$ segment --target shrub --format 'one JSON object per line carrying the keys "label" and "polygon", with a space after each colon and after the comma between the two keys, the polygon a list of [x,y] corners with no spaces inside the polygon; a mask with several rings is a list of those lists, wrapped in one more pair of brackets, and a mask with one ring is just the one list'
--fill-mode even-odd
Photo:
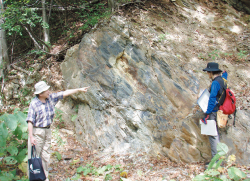
{"label": "shrub", "polygon": [[27,129],[26,116],[27,115],[22,112],[15,109],[13,114],[9,114],[7,113],[3,114],[0,118],[0,158],[1,156],[0,165],[0,180],[16,180],[20,179],[23,180],[26,178],[20,178],[20,176],[17,176],[16,173],[17,169],[22,170],[20,171],[26,172],[27,170],[25,162],[27,161],[27,140],[28,136]]}
{"label": "shrub", "polygon": [[233,166],[236,159],[237,158],[233,155],[230,155],[228,158],[227,162],[226,162],[224,167],[221,167],[222,162],[225,162],[226,160],[225,154],[226,156],[228,152],[228,147],[226,144],[222,143],[218,143],[217,148],[217,153],[213,158],[209,164],[207,170],[206,168],[205,172],[198,175],[192,180],[195,181],[205,181],[203,180],[212,181],[228,181],[233,180],[237,181],[242,180],[247,180],[249,181],[250,179],[244,179],[246,178],[246,174],[236,167]]}

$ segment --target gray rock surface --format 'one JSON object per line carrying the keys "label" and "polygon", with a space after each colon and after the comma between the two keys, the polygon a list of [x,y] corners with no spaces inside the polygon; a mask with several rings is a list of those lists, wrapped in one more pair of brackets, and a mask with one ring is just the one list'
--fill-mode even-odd
{"label": "gray rock surface", "polygon": [[[207,62],[201,59],[192,58],[192,54],[188,46],[184,46],[180,43],[175,43],[169,39],[175,37],[176,29],[172,35],[165,35],[166,40],[161,38],[155,39],[161,35],[158,31],[147,26],[145,21],[145,26],[140,27],[119,16],[113,16],[109,22],[105,22],[102,26],[85,35],[80,44],[69,49],[64,61],[61,65],[62,74],[65,81],[65,88],[75,88],[87,86],[91,86],[87,93],[72,96],[74,103],[73,107],[78,105],[78,116],[75,122],[75,131],[79,141],[92,149],[101,149],[105,152],[125,153],[136,152],[160,153],[178,162],[193,162],[209,160],[211,156],[208,137],[200,134],[199,120],[203,115],[197,107],[196,102],[201,90],[207,88],[210,82],[202,70],[206,66]],[[236,127],[230,127],[222,131],[221,141],[229,146],[231,154],[235,154],[239,163],[250,164],[249,155],[249,126],[250,112],[246,109],[238,110]],[[241,66],[235,67],[228,61],[219,61],[221,68],[230,71],[231,86],[238,91],[239,81],[244,84],[248,84],[250,77],[245,75],[250,75],[248,67]],[[179,36],[186,36],[187,32],[181,32],[181,25]],[[217,35],[210,31],[207,35],[212,37]],[[199,36],[196,41],[202,41]],[[209,31],[207,28],[202,31]],[[196,47],[200,47],[198,42]]]}

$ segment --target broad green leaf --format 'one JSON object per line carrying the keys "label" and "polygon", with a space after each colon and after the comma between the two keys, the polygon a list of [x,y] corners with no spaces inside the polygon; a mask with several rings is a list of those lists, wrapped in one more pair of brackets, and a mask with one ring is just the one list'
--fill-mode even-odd
{"label": "broad green leaf", "polygon": [[15,108],[14,110],[14,114],[17,114],[15,113],[19,112],[20,109],[19,108]]}
{"label": "broad green leaf", "polygon": [[108,170],[112,169],[113,166],[109,164],[106,166],[107,171]]}
{"label": "broad green leaf", "polygon": [[212,169],[208,170],[206,170],[205,173],[206,174],[213,177],[221,174],[220,173],[220,172],[216,170]]}
{"label": "broad green leaf", "polygon": [[16,118],[17,117],[11,114],[10,113],[7,117],[7,120],[6,118],[5,122],[10,130],[13,131],[15,131],[16,127],[17,127],[18,119]]}
{"label": "broad green leaf", "polygon": [[23,140],[28,140],[28,133],[27,132],[23,132],[22,137]]}
{"label": "broad green leaf", "polygon": [[115,170],[122,171],[124,169],[120,167],[122,166],[119,164],[114,166]]}
{"label": "broad green leaf", "polygon": [[223,181],[230,181],[230,179],[228,179],[226,175],[223,175],[219,178]]}
{"label": "broad green leaf", "polygon": [[113,179],[111,175],[110,174],[106,174],[105,179],[105,181],[108,181]]}
{"label": "broad green leaf", "polygon": [[19,124],[18,127],[22,130],[23,134],[25,132],[27,132],[28,128],[28,124],[26,122],[23,124]]}
{"label": "broad green leaf", "polygon": [[14,133],[20,141],[22,138],[22,133],[23,133],[21,128],[20,127],[19,125],[14,132]]}
{"label": "broad green leaf", "polygon": [[1,117],[0,115],[0,120],[5,121],[7,120],[8,113],[3,114]]}
{"label": "broad green leaf", "polygon": [[209,164],[207,170],[211,169],[215,164],[217,160],[220,160],[218,159],[222,156],[221,155],[217,153],[212,159]]}
{"label": "broad green leaf", "polygon": [[235,167],[232,167],[228,168],[228,174],[230,178],[237,181],[240,180],[240,177],[236,175],[234,168]]}
{"label": "broad green leaf", "polygon": [[237,168],[235,167],[231,167],[231,170],[232,168],[235,174],[236,175],[241,178],[241,179],[246,177],[246,174]]}
{"label": "broad green leaf", "polygon": [[0,176],[0,180],[3,181],[11,181],[12,179],[10,177],[6,176]]}
{"label": "broad green leaf", "polygon": [[15,170],[17,169],[14,169],[8,172],[10,173],[14,176],[16,176],[17,171]]}
{"label": "broad green leaf", "polygon": [[20,163],[24,162],[28,160],[28,154],[27,156],[28,150],[27,148],[24,149],[22,149],[19,154],[18,154],[16,158],[18,162],[19,163]]}
{"label": "broad green leaf", "polygon": [[223,159],[220,159],[216,164],[215,169],[218,169],[221,164],[223,161]]}
{"label": "broad green leaf", "polygon": [[192,180],[195,181],[202,181],[206,180],[207,176],[205,175],[198,175]]}
{"label": "broad green leaf", "polygon": [[18,167],[23,173],[27,173],[27,163],[23,162],[22,163],[18,165]]}
{"label": "broad green leaf", "polygon": [[[4,148],[6,145],[6,141],[7,141],[5,137],[4,139],[4,137],[0,135],[0,147]],[[1,152],[0,154],[1,156]]]}
{"label": "broad green leaf", "polygon": [[13,180],[15,176],[14,177],[13,173],[9,172],[2,172],[0,178],[1,181],[12,181]]}
{"label": "broad green leaf", "polygon": [[26,119],[27,117],[25,113],[24,115],[24,113],[20,111],[18,112],[14,115],[18,118],[18,122],[23,125],[27,125]]}
{"label": "broad green leaf", "polygon": [[0,123],[0,135],[2,138],[3,139],[7,139],[8,135],[8,131],[6,127],[5,123],[1,122],[3,123]]}
{"label": "broad green leaf", "polygon": [[[0,157],[1,157],[7,153],[6,147],[0,147]],[[0,137],[0,139],[1,139],[1,138]]]}
{"label": "broad green leaf", "polygon": [[7,164],[16,164],[17,162],[17,161],[14,156],[7,156],[9,157],[5,157],[4,160],[6,163]]}
{"label": "broad green leaf", "polygon": [[14,156],[18,154],[18,150],[16,146],[9,146],[8,145],[7,150],[10,154],[12,156]]}
{"label": "broad green leaf", "polygon": [[86,168],[81,166],[77,168],[77,173],[79,173],[83,172]]}
{"label": "broad green leaf", "polygon": [[106,166],[105,166],[98,168],[97,172],[99,176],[100,175],[103,175],[106,170]]}
{"label": "broad green leaf", "polygon": [[55,154],[58,160],[60,161],[62,158],[61,154],[59,152],[55,152]]}
{"label": "broad green leaf", "polygon": [[79,115],[75,115],[71,117],[73,118],[71,119],[74,123],[75,120],[78,116]]}
{"label": "broad green leaf", "polygon": [[91,173],[91,169],[89,168],[87,168],[85,169],[83,174],[86,176],[87,174]]}
{"label": "broad green leaf", "polygon": [[217,154],[220,154],[218,155],[223,156],[227,154],[229,150],[227,145],[223,143],[221,143],[221,142],[217,144]]}

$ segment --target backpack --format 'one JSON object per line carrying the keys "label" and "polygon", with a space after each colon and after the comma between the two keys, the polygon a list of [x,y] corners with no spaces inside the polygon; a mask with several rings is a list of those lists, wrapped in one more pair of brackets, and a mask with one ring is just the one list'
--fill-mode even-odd
{"label": "backpack", "polygon": [[222,105],[219,106],[219,110],[222,110],[223,112],[223,114],[233,114],[235,112],[236,108],[236,99],[232,91],[228,88],[225,91],[226,95],[225,99]]}
{"label": "backpack", "polygon": [[[233,124],[235,127],[236,110],[236,99],[233,93],[228,87],[226,81],[227,83],[227,80],[223,78],[222,77],[223,81],[223,86],[220,81],[218,81],[222,86],[223,87],[223,91],[219,99],[219,110],[222,110],[223,112],[223,114],[225,114],[229,115],[234,113],[234,120]],[[224,98],[225,96],[224,102],[222,98],[222,97]]]}

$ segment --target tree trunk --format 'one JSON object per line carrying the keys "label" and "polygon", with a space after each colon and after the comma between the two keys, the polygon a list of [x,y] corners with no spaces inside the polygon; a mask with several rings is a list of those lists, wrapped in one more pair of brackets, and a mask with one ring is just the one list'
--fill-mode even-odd
{"label": "tree trunk", "polygon": [[[46,13],[45,0],[42,0],[42,15],[44,26],[45,24],[49,25],[48,24]],[[50,43],[49,28],[44,27],[43,29],[44,41],[46,43]],[[48,51],[47,47],[43,46],[43,48],[47,51]]]}
{"label": "tree trunk", "polygon": [[[43,41],[36,37],[34,33],[33,33],[29,27],[23,24],[21,24],[25,30],[26,30],[30,37],[33,41],[36,48],[37,49],[43,50],[42,47],[43,46],[47,48],[45,49],[49,50],[50,47]],[[46,53],[49,53],[45,51],[43,51]]]}
{"label": "tree trunk", "polygon": [[42,49],[42,48],[35,37],[34,36],[32,32],[30,31],[28,27],[23,24],[22,25],[24,28],[28,33],[30,37],[33,41],[34,43],[34,47],[35,45],[36,49]]}
{"label": "tree trunk", "polygon": [[[5,30],[0,27],[0,77],[4,78],[4,70],[7,68],[9,71],[9,63],[10,65],[9,61],[7,45],[5,33]],[[3,0],[0,0],[0,14],[2,14],[3,10]],[[2,24],[4,21],[2,17],[0,20],[0,24]]]}
{"label": "tree trunk", "polygon": [[112,13],[115,9],[115,4],[116,6],[115,2],[116,4],[115,0],[108,0],[108,6],[112,11]]}

